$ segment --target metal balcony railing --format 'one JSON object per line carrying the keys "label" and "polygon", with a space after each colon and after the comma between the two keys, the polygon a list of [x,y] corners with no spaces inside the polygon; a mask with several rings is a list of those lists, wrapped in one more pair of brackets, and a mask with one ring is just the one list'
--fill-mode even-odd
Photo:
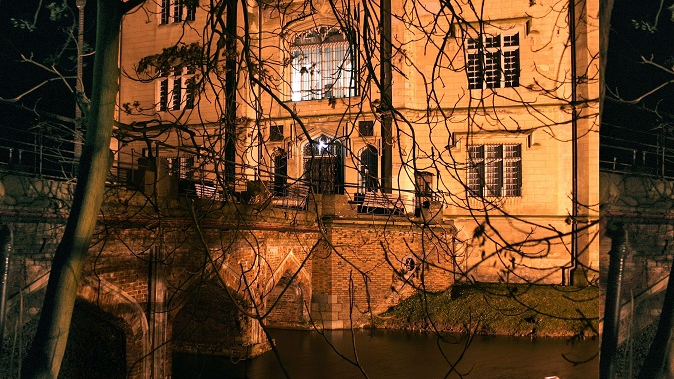
{"label": "metal balcony railing", "polygon": [[56,127],[42,128],[35,128],[31,130],[23,130],[12,127],[3,126],[0,135],[0,170],[8,173],[60,180],[71,180],[75,177],[77,157],[81,148],[78,143],[73,142],[72,130],[65,130]]}
{"label": "metal balcony railing", "polygon": [[600,150],[600,171],[614,173],[643,175],[668,180],[674,180],[674,138],[667,135],[667,130],[649,131],[640,131],[617,127],[612,125],[601,137]]}
{"label": "metal balcony railing", "polygon": [[[113,164],[108,172],[107,181],[108,186],[121,186],[166,196],[185,196],[231,202],[251,202],[253,197],[270,198],[272,206],[301,209],[306,208],[312,185],[306,178],[286,178],[282,180],[272,180],[274,174],[258,167],[247,167],[237,164],[234,177],[225,177],[224,161],[214,162],[192,150],[154,142],[152,154],[127,148],[116,152]],[[78,151],[82,148],[71,141],[72,133],[48,133],[37,129],[32,131],[13,130],[0,136],[0,173],[16,174],[54,180],[74,180],[76,175]],[[358,213],[387,214],[403,214],[427,208],[429,202],[438,200],[442,194],[426,193],[416,196],[414,192],[395,190],[393,194],[365,190],[362,183],[343,183],[339,192],[345,194],[345,200],[357,206]]]}

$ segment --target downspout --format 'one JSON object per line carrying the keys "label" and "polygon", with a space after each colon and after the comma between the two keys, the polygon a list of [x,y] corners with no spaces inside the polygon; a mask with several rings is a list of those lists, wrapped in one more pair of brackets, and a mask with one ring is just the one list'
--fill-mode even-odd
{"label": "downspout", "polygon": [[6,312],[7,284],[9,275],[10,259],[13,241],[13,234],[11,229],[7,225],[3,225],[0,229],[0,356],[1,358],[4,344],[4,335]]}
{"label": "downspout", "polygon": [[382,187],[381,189],[383,193],[392,193],[393,184],[392,177],[392,153],[393,147],[392,124],[392,113],[393,109],[392,98],[392,70],[391,59],[392,55],[391,32],[391,0],[381,0],[380,7],[380,67],[381,103],[380,107],[381,115],[381,129],[382,151],[381,161],[382,171]]}
{"label": "downspout", "polygon": [[562,285],[574,285],[573,277],[577,268],[578,252],[578,223],[577,219],[578,215],[578,133],[577,96],[577,83],[576,50],[576,27],[575,0],[570,0],[569,5],[569,29],[571,64],[571,103],[572,153],[572,201],[571,224],[571,261],[569,266],[563,266]]}
{"label": "downspout", "polygon": [[[261,171],[261,167],[263,155],[262,146],[262,139],[261,124],[262,116],[261,93],[261,85],[257,84],[257,96],[256,113],[258,134],[257,149],[258,157],[256,179],[262,181]],[[262,59],[262,2],[257,2],[258,18],[258,65],[261,65]],[[260,75],[260,67],[258,67],[258,75]]]}

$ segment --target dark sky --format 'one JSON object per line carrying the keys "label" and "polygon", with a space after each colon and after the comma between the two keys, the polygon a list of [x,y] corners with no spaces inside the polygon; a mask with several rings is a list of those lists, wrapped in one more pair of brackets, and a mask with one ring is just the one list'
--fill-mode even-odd
{"label": "dark sky", "polygon": [[[75,60],[76,56],[75,45],[70,43],[63,53],[63,58],[57,61],[50,59],[59,53],[67,39],[64,29],[76,21],[77,11],[73,0],[69,0],[75,13],[66,12],[61,20],[52,20],[47,5],[53,1],[44,1],[36,16],[38,0],[13,2],[5,1],[0,2],[0,61],[2,65],[0,72],[0,97],[7,98],[14,97],[54,76],[35,65],[20,62],[22,53],[25,57],[32,57],[36,61],[49,66],[54,65],[64,76],[74,76],[76,68]],[[44,86],[34,93],[21,100],[21,104],[30,107],[35,106],[42,110],[68,117],[74,117],[74,101],[73,96],[62,82],[56,81]],[[85,9],[85,34],[90,42],[94,37],[95,0],[89,0]],[[0,125],[25,121],[23,116],[12,111],[12,107],[3,106],[0,110]],[[85,58],[85,63],[89,68],[93,63],[93,58]],[[85,86],[89,87],[90,75],[85,80]],[[69,84],[74,86],[74,80],[69,80]],[[54,0],[57,5],[61,3]]]}
{"label": "dark sky", "polygon": [[[617,0],[613,13],[607,63],[606,81],[608,90],[627,100],[636,99],[665,82],[674,79],[674,76],[652,66],[643,63],[642,57],[653,60],[669,68],[674,64],[674,23],[671,19],[673,12],[663,8],[656,26],[655,21],[660,0],[635,1]],[[603,119],[608,123],[641,130],[651,129],[662,121],[657,115],[645,109],[658,109],[671,115],[674,111],[672,106],[674,99],[674,84],[669,86],[649,96],[637,104],[633,105],[607,100]],[[607,91],[607,98],[614,97]]]}

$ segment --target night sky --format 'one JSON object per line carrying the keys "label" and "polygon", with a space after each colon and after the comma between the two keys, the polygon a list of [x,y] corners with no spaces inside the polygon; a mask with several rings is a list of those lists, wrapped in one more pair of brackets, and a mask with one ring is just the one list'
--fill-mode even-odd
{"label": "night sky", "polygon": [[[663,8],[656,26],[655,21],[660,0],[636,1],[617,0],[613,11],[606,73],[607,97],[604,121],[607,126],[602,132],[613,133],[611,126],[617,126],[644,131],[651,130],[663,121],[673,122],[674,85],[670,84],[665,88],[649,96],[637,104],[628,104],[612,101],[617,93],[624,100],[634,100],[663,83],[672,80],[674,76],[654,67],[642,63],[642,57],[653,60],[671,69],[674,63],[674,23],[671,19],[672,12]],[[656,109],[662,112],[659,118],[652,110]],[[649,23],[652,30],[643,30],[650,28],[643,23]]]}
{"label": "night sky", "polygon": [[[42,7],[37,14],[36,22],[33,22],[39,1],[32,0],[16,2],[0,1],[0,58],[3,66],[0,72],[0,97],[12,98],[54,76],[42,69],[30,64],[20,62],[22,54],[48,66],[54,65],[64,76],[74,76],[76,72],[76,52],[74,43],[70,43],[64,52],[62,59],[56,61],[51,58],[57,54],[67,39],[64,28],[77,21],[77,11],[74,0],[69,0],[75,13],[68,13],[60,20],[50,20],[50,13],[46,6],[52,1],[44,1]],[[74,97],[62,82],[56,81],[42,87],[34,93],[23,98],[19,103],[24,106],[70,118],[74,117]],[[0,128],[6,129],[17,127],[25,130],[31,125],[24,125],[42,118],[30,112],[17,110],[15,107],[4,104],[0,106]],[[89,0],[85,9],[85,36],[88,41],[92,41],[94,37],[95,0]],[[93,57],[84,58],[85,70],[93,65]],[[90,74],[85,79],[85,87],[90,88]],[[69,83],[73,88],[76,82],[72,78]]]}

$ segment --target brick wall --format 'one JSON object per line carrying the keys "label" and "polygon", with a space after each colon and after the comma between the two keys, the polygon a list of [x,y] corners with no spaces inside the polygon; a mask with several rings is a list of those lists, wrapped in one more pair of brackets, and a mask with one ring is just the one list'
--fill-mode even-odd
{"label": "brick wall", "polygon": [[[403,217],[356,215],[348,209],[335,209],[319,216],[309,211],[291,211],[272,208],[256,211],[250,208],[204,202],[196,205],[197,224],[189,212],[190,203],[173,199],[152,207],[141,194],[119,192],[108,197],[85,267],[78,296],[119,320],[126,335],[127,364],[134,378],[148,374],[153,350],[166,367],[170,367],[170,350],[222,353],[227,351],[244,354],[243,346],[256,346],[259,352],[265,346],[261,332],[255,321],[243,315],[269,314],[265,321],[269,326],[306,328],[312,319],[319,327],[332,328],[366,325],[376,315],[410,295],[423,283],[425,290],[444,290],[465,273],[455,264],[457,227],[452,224],[418,225]],[[8,218],[16,232],[10,290],[16,300],[19,288],[24,288],[24,322],[38,314],[50,261],[63,229],[62,219],[54,217],[53,222],[33,222],[16,218]],[[150,336],[165,333],[170,344],[164,350]],[[13,321],[17,319],[18,300],[11,301]],[[492,278],[477,272],[475,279]]]}

